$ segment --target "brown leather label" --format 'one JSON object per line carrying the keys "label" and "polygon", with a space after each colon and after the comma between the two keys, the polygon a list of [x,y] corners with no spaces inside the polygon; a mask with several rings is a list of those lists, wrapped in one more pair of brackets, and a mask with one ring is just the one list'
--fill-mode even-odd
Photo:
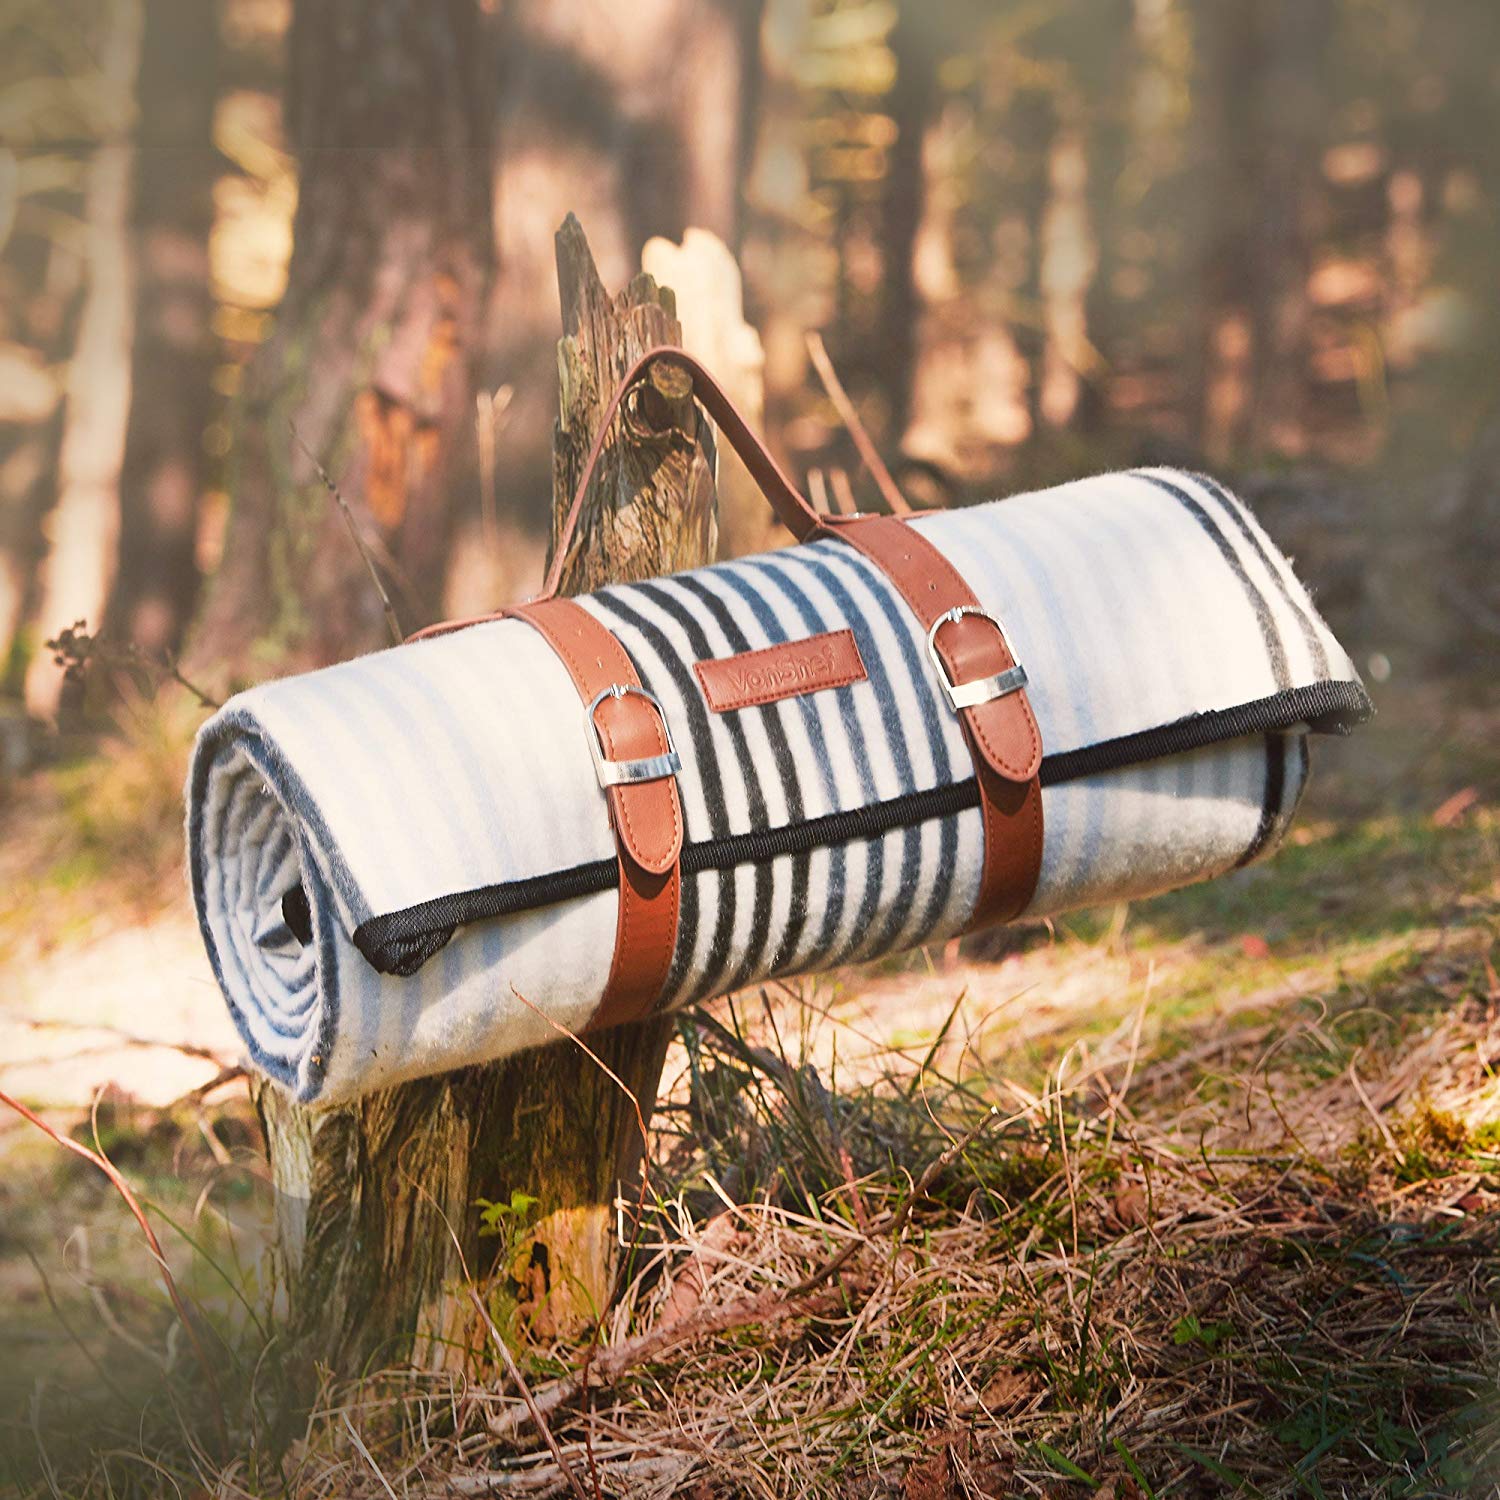
{"label": "brown leather label", "polygon": [[733,656],[697,662],[694,668],[708,704],[714,712],[723,713],[837,687],[866,679],[867,673],[851,630],[844,629]]}

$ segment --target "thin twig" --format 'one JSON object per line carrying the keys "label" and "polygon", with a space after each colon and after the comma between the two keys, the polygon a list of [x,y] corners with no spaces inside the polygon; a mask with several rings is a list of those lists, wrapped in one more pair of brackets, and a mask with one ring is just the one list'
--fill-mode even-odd
{"label": "thin twig", "polygon": [[531,1418],[552,1454],[555,1462],[578,1500],[589,1500],[581,1482],[564,1456],[544,1412],[532,1392],[510,1350],[494,1324],[486,1307],[471,1284],[468,1288],[469,1295],[486,1327],[511,1379],[519,1391]]}
{"label": "thin twig", "polygon": [[132,641],[117,642],[104,633],[88,634],[85,620],[79,620],[43,643],[67,676],[85,673],[91,665],[107,670],[132,672],[143,670],[176,683],[190,693],[205,710],[212,712],[222,707],[221,702],[208,694],[182,672],[176,655],[165,652],[147,652]]}
{"label": "thin twig", "polygon": [[121,1388],[113,1379],[96,1354],[70,1324],[57,1301],[45,1270],[30,1247],[25,1246],[25,1253],[41,1283],[44,1295],[53,1315],[69,1339],[80,1351],[94,1369],[100,1380],[124,1406],[129,1399]]}
{"label": "thin twig", "polygon": [[[795,1290],[772,1289],[714,1308],[704,1308],[665,1328],[659,1326],[599,1351],[584,1367],[533,1394],[531,1416],[544,1416],[575,1398],[584,1388],[611,1385],[634,1366],[679,1345],[701,1338],[759,1324],[771,1324],[789,1317],[814,1315],[844,1304],[842,1291],[831,1291],[813,1296],[798,1296]],[[511,1436],[520,1425],[520,1414],[513,1412],[490,1420],[490,1430],[499,1436]],[[831,1275],[832,1265],[824,1271]]]}
{"label": "thin twig", "polygon": [[480,484],[481,537],[486,549],[493,548],[496,519],[494,410],[490,393],[481,389],[476,395],[476,436]]}
{"label": "thin twig", "polygon": [[494,548],[497,536],[497,506],[496,481],[497,437],[513,400],[514,388],[507,384],[492,392],[482,390],[476,393],[476,435],[480,476],[481,537],[486,548]]}
{"label": "thin twig", "polygon": [[379,596],[393,643],[399,645],[406,639],[393,605],[382,581],[372,553],[360,530],[356,518],[330,475],[303,439],[294,423],[289,419],[288,424],[295,442],[313,466],[319,478],[336,503],[352,539],[365,565]]}
{"label": "thin twig", "polygon": [[346,1409],[341,1414],[344,1425],[355,1446],[392,1500],[398,1500],[395,1492],[376,1462],[370,1451],[354,1427]]}
{"label": "thin twig", "polygon": [[167,1107],[169,1111],[190,1104],[201,1104],[207,1096],[222,1086],[234,1081],[248,1077],[248,1071],[245,1066],[236,1064],[223,1067],[215,1076],[180,1096]]}
{"label": "thin twig", "polygon": [[1348,1076],[1356,1094],[1375,1125],[1386,1147],[1397,1162],[1401,1160],[1401,1152],[1395,1136],[1378,1112],[1356,1071],[1356,1059],[1351,1058],[1348,1070]]}
{"label": "thin twig", "polygon": [[888,1233],[893,1240],[903,1231],[917,1203],[925,1197],[933,1182],[1000,1117],[999,1107],[992,1104],[984,1117],[962,1136],[957,1138],[938,1156],[931,1161],[896,1210]]}
{"label": "thin twig", "polygon": [[828,514],[832,513],[833,507],[826,484],[823,470],[819,467],[811,467],[806,475],[809,494],[814,509],[821,513]]}
{"label": "thin twig", "polygon": [[863,463],[874,479],[892,515],[912,514],[912,508],[903,496],[875,447],[852,401],[839,378],[818,331],[808,331],[806,338],[807,348],[826,391],[849,431]]}
{"label": "thin twig", "polygon": [[176,656],[163,653],[159,656],[144,658],[193,696],[202,708],[214,713],[223,706],[221,702],[205,692],[183,674]]}
{"label": "thin twig", "polygon": [[19,1024],[33,1031],[80,1031],[103,1032],[114,1038],[123,1047],[173,1051],[188,1057],[226,1067],[220,1054],[210,1049],[192,1043],[145,1036],[127,1031],[117,1026],[50,1018],[32,1018],[24,1017],[19,1019]]}
{"label": "thin twig", "polygon": [[88,1162],[104,1174],[122,1197],[143,1232],[175,1311],[191,1343],[210,1395],[221,1451],[228,1452],[228,1440],[224,1412],[214,1370],[186,1308],[158,1239],[131,1187],[106,1156],[62,1134],[5,1091],[0,1090],[0,1103],[17,1113],[59,1145]]}
{"label": "thin twig", "polygon": [[726,1258],[722,1253],[726,1245],[732,1245],[739,1235],[735,1214],[727,1208],[719,1208],[706,1223],[686,1265],[673,1278],[670,1291],[656,1321],[656,1326],[669,1327],[691,1315],[701,1304],[712,1272],[711,1257]]}
{"label": "thin twig", "polygon": [[848,473],[843,467],[833,467],[829,472],[829,481],[832,495],[836,503],[836,507],[841,513],[854,514],[858,512],[858,505]]}
{"label": "thin twig", "polygon": [[29,1409],[30,1423],[40,1466],[54,1500],[64,1500],[58,1485],[56,1473],[43,1439],[40,1419],[42,1398],[45,1387],[45,1377],[38,1377],[33,1389]]}

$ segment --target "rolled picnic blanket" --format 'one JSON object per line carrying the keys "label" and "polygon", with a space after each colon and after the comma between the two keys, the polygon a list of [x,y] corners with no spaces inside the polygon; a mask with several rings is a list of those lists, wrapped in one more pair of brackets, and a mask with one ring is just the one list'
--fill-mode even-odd
{"label": "rolled picnic blanket", "polygon": [[[1372,711],[1358,676],[1284,558],[1243,505],[1212,480],[1166,469],[1113,474],[904,523],[977,600],[977,632],[996,624],[1005,644],[984,710],[1026,698],[1039,736],[1039,766],[1020,767],[1010,788],[983,765],[956,668],[933,651],[953,610],[926,629],[900,576],[839,536],[564,602],[584,642],[605,631],[624,653],[615,667],[598,651],[604,689],[589,705],[567,645],[526,618],[494,619],[238,694],[200,731],[188,782],[190,875],[197,913],[214,970],[254,1065],[304,1101],[338,1102],[392,1082],[500,1057],[542,1043],[597,1022],[633,919],[638,947],[666,879],[674,882],[647,1003],[673,1007],[751,984],[939,940],[974,926],[995,859],[1035,838],[1035,862],[1006,913],[1036,917],[1153,893],[1226,872],[1272,850],[1288,827],[1307,778],[1309,734],[1347,731]],[[640,712],[667,737],[629,773],[657,779],[609,790],[604,712],[650,695]],[[630,807],[657,808],[676,843],[668,876],[627,865]]]}

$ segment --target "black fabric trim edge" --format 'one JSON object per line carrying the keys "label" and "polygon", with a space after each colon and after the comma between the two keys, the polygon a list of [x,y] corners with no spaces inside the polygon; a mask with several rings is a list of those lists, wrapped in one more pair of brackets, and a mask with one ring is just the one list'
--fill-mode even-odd
{"label": "black fabric trim edge", "polygon": [[1304,722],[1313,732],[1347,735],[1373,715],[1374,708],[1360,682],[1336,681],[1289,689],[1245,705],[1193,715],[1164,726],[1127,735],[1091,746],[1045,757],[1040,775],[1043,786],[1057,784],[1255,734],[1282,731]]}
{"label": "black fabric trim edge", "polygon": [[[1313,732],[1347,734],[1373,714],[1373,705],[1358,682],[1324,682],[1284,691],[1242,706],[1189,716],[1171,724],[1043,758],[1040,784],[1057,785],[1252,735],[1285,731],[1304,724]],[[412,975],[465,924],[526,911],[610,889],[617,883],[617,861],[610,857],[553,872],[455,893],[367,919],[353,933],[354,946],[379,973]],[[979,806],[978,783],[971,778],[862,807],[778,827],[684,845],[681,858],[682,874],[693,875],[846,843],[866,841],[914,824],[953,815]]]}

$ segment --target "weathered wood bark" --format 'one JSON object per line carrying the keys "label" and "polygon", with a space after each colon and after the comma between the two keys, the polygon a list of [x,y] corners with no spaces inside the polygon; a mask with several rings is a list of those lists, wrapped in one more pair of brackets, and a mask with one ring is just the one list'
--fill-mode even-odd
{"label": "weathered wood bark", "polygon": [[[404,1085],[343,1108],[314,1112],[293,1105],[268,1085],[257,1095],[278,1188],[294,1347],[342,1372],[411,1359],[426,1367],[457,1365],[480,1338],[467,1297],[455,1292],[465,1269],[535,1332],[575,1334],[597,1319],[609,1299],[619,1264],[615,1203],[635,1201],[644,1144],[633,1102],[599,1065],[569,1041],[498,1063]],[[599,471],[564,578],[566,592],[705,562],[712,554],[715,524],[710,435],[697,413],[686,377],[662,371],[618,427]],[[577,221],[570,218],[556,239],[566,335],[557,350],[563,392],[555,437],[554,528],[567,506],[603,407],[625,367],[645,348],[680,337],[671,293],[642,275],[616,298],[604,291]],[[648,1119],[671,1031],[669,1020],[589,1036],[588,1045],[635,1096]],[[509,1204],[517,1191],[537,1199],[536,1219],[520,1243],[482,1237],[477,1199]]]}
{"label": "weathered wood bark", "polygon": [[[690,380],[658,363],[633,412],[625,414],[631,441],[612,444],[602,456],[595,486],[596,501],[582,517],[562,575],[562,593],[576,593],[606,582],[635,581],[684,568],[712,557],[716,542],[713,470],[703,451]],[[562,387],[559,422],[554,434],[553,547],[605,406],[628,366],[647,349],[682,339],[673,294],[642,273],[615,299],[605,291],[577,219],[570,215],[557,235],[557,267],[565,334],[557,354]]]}
{"label": "weathered wood bark", "polygon": [[391,560],[391,590],[408,628],[437,617],[455,507],[466,492],[451,482],[455,456],[471,438],[474,411],[472,353],[491,268],[491,29],[476,0],[299,0],[289,35],[288,127],[299,161],[299,193],[287,290],[272,334],[249,366],[235,416],[228,477],[233,506],[222,565],[211,583],[190,656],[203,675],[242,678],[265,656],[283,665],[321,663],[386,641],[382,609],[339,515],[291,436],[290,425],[326,464],[365,528]]}
{"label": "weathered wood bark", "polygon": [[213,409],[212,375],[215,358],[209,244],[218,161],[211,139],[216,94],[217,16],[199,0],[146,0],[140,76],[132,235],[136,305],[131,362],[131,401],[120,479],[120,536],[116,577],[105,621],[106,632],[150,652],[173,651],[178,647],[196,595],[195,536],[200,497],[207,479],[203,437]]}

